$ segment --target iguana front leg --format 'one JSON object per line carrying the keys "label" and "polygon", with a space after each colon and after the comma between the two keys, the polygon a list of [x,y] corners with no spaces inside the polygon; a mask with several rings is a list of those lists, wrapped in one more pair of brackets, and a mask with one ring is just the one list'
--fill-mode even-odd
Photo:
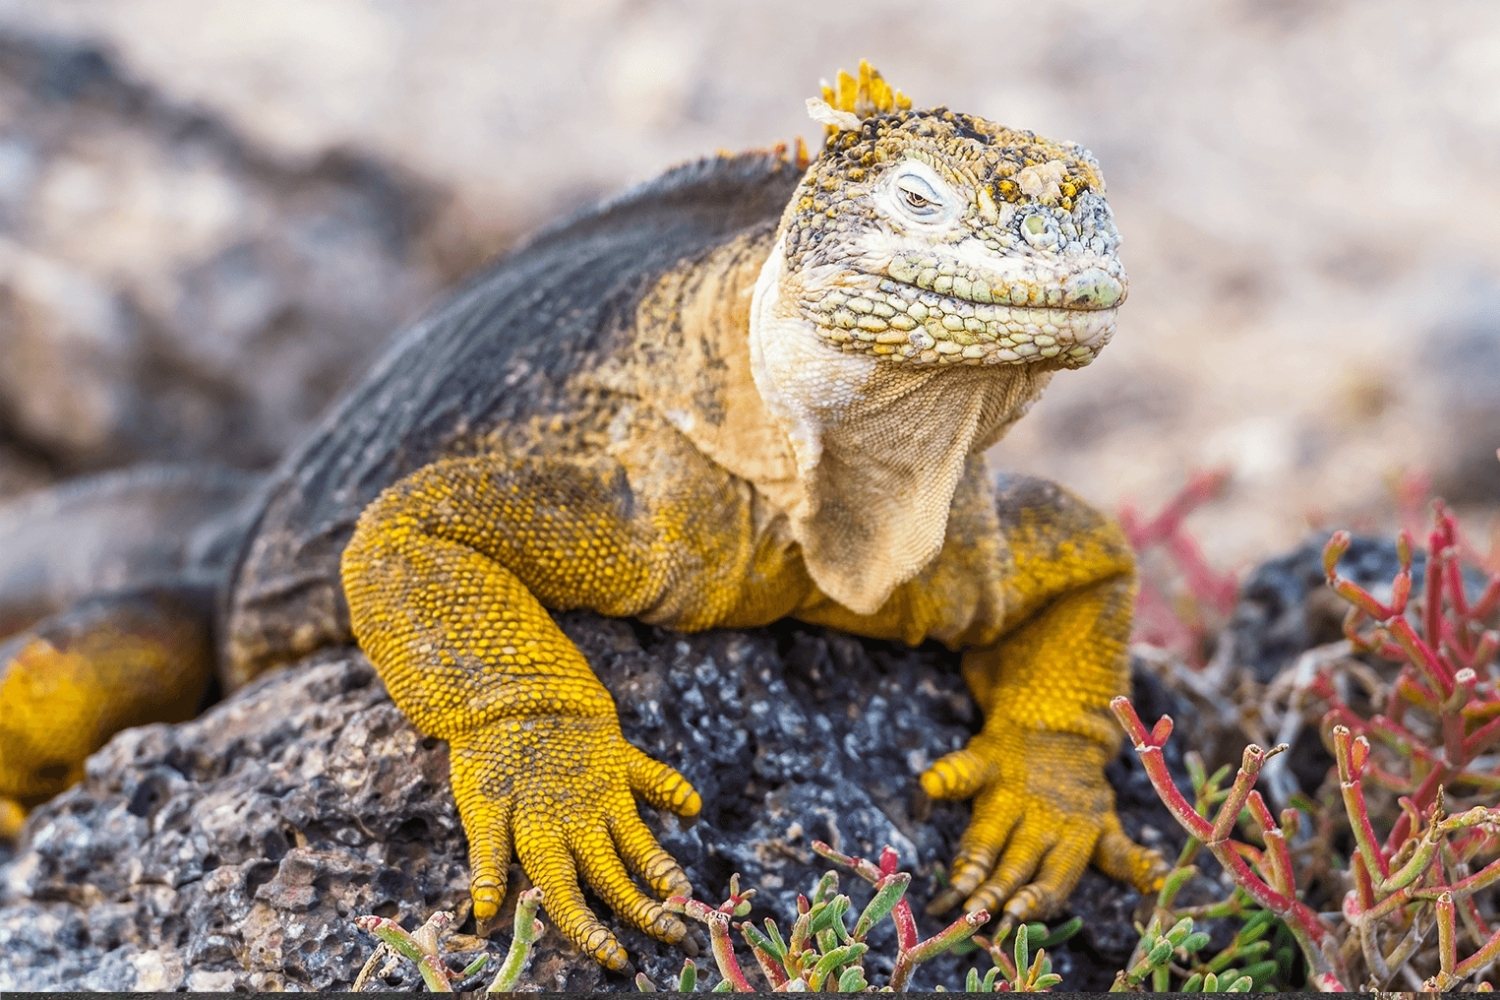
{"label": "iguana front leg", "polygon": [[[698,813],[701,798],[678,772],[625,742],[611,697],[546,610],[585,607],[613,616],[649,616],[723,553],[699,551],[696,540],[728,537],[726,532],[688,531],[682,506],[639,495],[619,467],[607,461],[515,464],[493,457],[438,462],[389,489],[364,514],[342,560],[353,630],[398,705],[422,731],[450,741],[452,787],[469,840],[474,914],[482,924],[497,915],[513,849],[533,882],[544,890],[548,915],[564,934],[609,968],[623,969],[628,957],[614,935],[590,913],[580,889],[580,877],[629,923],[672,943],[685,934],[684,925],[635,885],[633,871],[659,896],[690,891],[686,875],[639,818],[632,796],[687,817]],[[703,504],[703,514],[723,518],[723,505]]]}
{"label": "iguana front leg", "polygon": [[964,652],[963,672],[986,718],[982,730],[966,747],[941,758],[920,777],[922,788],[932,798],[975,798],[973,816],[952,866],[950,887],[932,902],[937,911],[963,901],[965,909],[986,908],[1020,921],[1049,916],[1063,905],[1090,860],[1107,874],[1150,892],[1163,870],[1158,854],[1134,844],[1122,830],[1103,769],[1118,747],[1119,734],[1108,714],[1108,702],[1128,687],[1127,647],[1135,591],[1131,551],[1115,525],[1056,487],[1037,480],[1011,480],[997,501],[1009,552],[1003,637],[993,645]]}

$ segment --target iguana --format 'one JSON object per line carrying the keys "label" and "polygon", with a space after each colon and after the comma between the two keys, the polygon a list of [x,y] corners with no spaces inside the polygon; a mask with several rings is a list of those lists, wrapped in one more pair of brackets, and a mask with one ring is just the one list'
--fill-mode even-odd
{"label": "iguana", "polygon": [[[827,136],[816,158],[799,149],[724,155],[680,168],[543,232],[501,259],[406,333],[300,449],[238,503],[243,486],[189,474],[121,475],[21,503],[0,519],[0,553],[30,551],[0,572],[0,621],[27,622],[0,650],[0,790],[12,818],[80,777],[83,758],[120,727],[191,716],[214,683],[231,690],[268,668],[356,638],[397,704],[421,731],[449,742],[453,791],[468,838],[473,912],[481,929],[497,916],[515,855],[562,933],[610,969],[625,968],[627,953],[582,895],[585,884],[625,922],[672,943],[686,930],[658,899],[691,890],[684,872],[638,815],[636,800],[691,818],[701,797],[669,763],[653,759],[623,738],[612,699],[549,613],[578,607],[682,630],[760,626],[787,617],[910,645],[933,639],[961,653],[962,674],[986,716],[980,733],[919,776],[928,797],[974,799],[973,815],[935,908],[984,906],[1018,920],[1048,915],[1062,904],[1089,862],[1144,889],[1160,876],[1160,859],[1123,833],[1102,768],[1118,743],[1106,706],[1123,689],[1134,586],[1132,555],[1116,525],[1058,487],[1032,478],[991,479],[982,457],[1059,370],[1086,366],[1111,337],[1126,285],[1098,164],[1086,150],[943,108],[918,110],[865,63],[808,103]],[[49,564],[48,554],[85,547],[113,560],[107,588]],[[77,529],[97,514],[117,525],[92,547]]]}

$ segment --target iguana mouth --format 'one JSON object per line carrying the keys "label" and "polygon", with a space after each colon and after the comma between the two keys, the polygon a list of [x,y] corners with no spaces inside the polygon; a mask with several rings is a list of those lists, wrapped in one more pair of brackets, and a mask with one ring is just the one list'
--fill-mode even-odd
{"label": "iguana mouth", "polygon": [[866,274],[874,289],[830,289],[814,305],[824,337],[846,351],[857,351],[898,360],[945,364],[1018,364],[1048,360],[1071,368],[1088,364],[1114,333],[1117,306],[1124,299],[1124,282],[1096,267],[1072,274],[1062,281],[982,283],[960,276],[936,275],[937,281],[902,281],[883,274]]}

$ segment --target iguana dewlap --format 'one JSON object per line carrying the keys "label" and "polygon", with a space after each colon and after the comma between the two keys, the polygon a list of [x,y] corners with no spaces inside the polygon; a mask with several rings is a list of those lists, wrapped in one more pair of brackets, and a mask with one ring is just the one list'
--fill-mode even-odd
{"label": "iguana dewlap", "polygon": [[[961,654],[962,673],[986,716],[981,733],[920,775],[927,795],[976,800],[940,906],[990,907],[1022,920],[1051,913],[1066,899],[1087,863],[1146,887],[1159,861],[1123,834],[1102,772],[1118,741],[1106,705],[1123,690],[1134,587],[1131,554],[1117,527],[1059,488],[1033,479],[990,480],[981,455],[1031,404],[1055,370],[1085,366],[1110,338],[1126,286],[1097,164],[1084,150],[943,109],[916,111],[866,66],[809,105],[829,136],[810,164],[774,152],[722,157],[687,166],[545,231],[492,266],[409,331],[270,479],[227,515],[208,502],[152,508],[136,478],[110,480],[0,512],[0,537],[40,539],[85,514],[153,510],[160,523],[131,532],[131,560],[152,570],[92,596],[38,564],[0,570],[0,624],[24,613],[32,625],[0,645],[0,823],[78,779],[83,758],[122,726],[192,714],[216,671],[228,688],[322,647],[358,639],[396,702],[422,731],[450,742],[453,791],[469,838],[474,914],[482,926],[499,911],[512,858],[545,893],[550,920],[603,964],[623,969],[627,953],[581,894],[586,884],[626,923],[673,942],[685,929],[658,901],[690,886],[638,813],[635,799],[691,817],[702,802],[682,775],[624,740],[612,699],[549,612],[582,607],[683,630],[756,626],[788,617],[909,644],[936,639]],[[140,556],[152,531],[180,536],[167,565]]]}

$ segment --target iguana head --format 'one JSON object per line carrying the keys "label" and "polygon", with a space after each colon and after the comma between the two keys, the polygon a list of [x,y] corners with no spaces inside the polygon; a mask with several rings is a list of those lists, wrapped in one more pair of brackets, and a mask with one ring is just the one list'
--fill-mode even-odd
{"label": "iguana head", "polygon": [[1087,365],[1112,335],[1125,284],[1115,229],[1096,162],[1085,150],[941,108],[919,111],[864,63],[857,78],[845,74],[808,108],[829,129],[825,148],[809,165],[780,221],[772,250],[761,263],[750,306],[748,344],[754,387],[789,446],[797,470],[789,520],[812,578],[824,594],[858,613],[870,613],[941,550],[955,493],[962,479],[983,480],[981,452],[1026,411],[1056,370]]}
{"label": "iguana head", "polygon": [[1088,364],[1114,333],[1116,308],[1126,295],[1125,275],[1117,253],[1119,241],[1096,161],[1085,149],[946,109],[916,110],[864,62],[857,78],[845,74],[808,106],[815,119],[829,126],[827,142],[806,173],[781,223],[781,309],[794,308],[828,345],[907,365],[1029,365],[1074,368]]}

